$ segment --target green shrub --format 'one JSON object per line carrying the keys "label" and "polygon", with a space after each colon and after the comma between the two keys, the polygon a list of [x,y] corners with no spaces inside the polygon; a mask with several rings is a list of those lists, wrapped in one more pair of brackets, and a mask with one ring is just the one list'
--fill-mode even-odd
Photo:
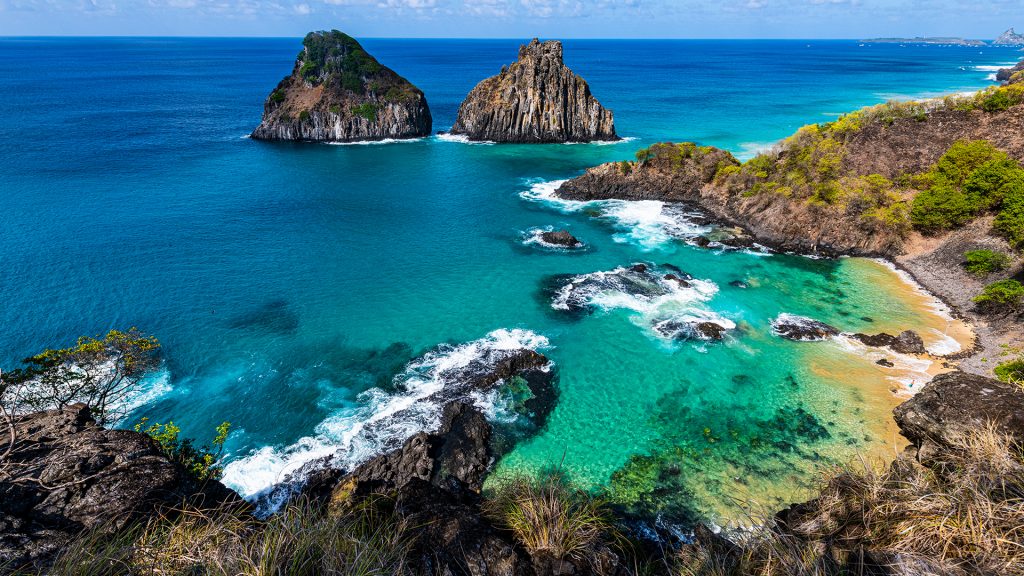
{"label": "green shrub", "polygon": [[1002,363],[995,368],[994,371],[997,378],[1002,381],[1016,383],[1024,385],[1024,358],[1018,359]]}
{"label": "green shrub", "polygon": [[628,175],[632,170],[632,165],[627,161],[622,161],[617,164],[619,172],[623,175]]}
{"label": "green shrub", "polygon": [[351,108],[352,114],[362,117],[370,121],[376,121],[377,117],[377,113],[379,109],[378,105],[371,103],[365,103]]}
{"label": "green shrub", "polygon": [[966,270],[972,274],[979,276],[983,276],[1004,270],[1009,267],[1010,259],[1008,255],[998,252],[986,249],[981,249],[964,252]]}
{"label": "green shrub", "polygon": [[310,117],[310,113],[309,110],[302,110],[299,114],[299,120],[303,122],[308,121]]}
{"label": "green shrub", "polygon": [[[944,154],[930,171],[913,178],[913,185],[926,189],[915,197],[911,210],[911,221],[916,228],[926,233],[933,234],[965,224],[983,213],[1001,208],[1008,198],[1017,196],[1019,191],[1024,190],[1024,171],[1020,165],[986,141],[958,141]],[[1005,226],[1010,230],[1016,227],[1008,221]]]}
{"label": "green shrub", "polygon": [[179,439],[180,428],[172,422],[164,424],[154,423],[150,424],[148,418],[142,418],[134,427],[135,431],[147,434],[156,441],[169,459],[180,464],[198,480],[220,479],[223,469],[217,465],[223,452],[223,447],[230,429],[230,422],[224,422],[216,428],[216,435],[212,443],[212,447],[196,447],[191,439]]}
{"label": "green shrub", "polygon": [[1006,238],[1009,243],[1016,248],[1024,248],[1024,178],[1014,180],[1007,185],[1002,193],[1005,198],[994,223],[994,229],[1001,235]]}
{"label": "green shrub", "polygon": [[972,300],[985,312],[1002,313],[1016,312],[1020,310],[1024,299],[1024,286],[1016,280],[1009,279],[995,282],[986,286],[982,293]]}
{"label": "green shrub", "polygon": [[275,89],[270,96],[270,100],[275,103],[280,103],[284,101],[286,97],[284,91],[279,89]]}
{"label": "green shrub", "polygon": [[511,531],[522,546],[532,554],[545,554],[557,560],[569,559],[584,560],[600,541],[614,536],[613,519],[603,502],[574,487],[557,471],[536,479],[520,477],[504,480],[484,503],[484,512],[500,525]]}
{"label": "green shrub", "polygon": [[926,233],[937,233],[963,224],[971,220],[978,212],[978,207],[960,190],[947,183],[943,182],[934,186],[928,190],[917,195],[912,202],[911,213],[911,221],[914,227]]}

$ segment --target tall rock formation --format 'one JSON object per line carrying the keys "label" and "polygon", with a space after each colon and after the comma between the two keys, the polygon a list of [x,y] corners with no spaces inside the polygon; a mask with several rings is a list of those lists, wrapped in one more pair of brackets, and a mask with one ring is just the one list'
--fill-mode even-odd
{"label": "tall rock formation", "polygon": [[468,136],[471,140],[518,143],[547,143],[601,141],[617,140],[612,111],[604,108],[591,93],[588,83],[564,65],[562,43],[557,41],[540,42],[534,38],[529,44],[520,47],[518,60],[505,68],[497,75],[483,80],[470,93],[462,104],[451,133]]}
{"label": "tall rock formation", "polygon": [[1020,34],[1016,33],[1014,28],[1011,28],[998,37],[993,43],[996,45],[1002,45],[1019,46],[1024,45],[1024,34]]}
{"label": "tall rock formation", "polygon": [[281,81],[265,102],[262,122],[252,133],[252,138],[267,140],[299,140],[349,142],[422,137],[431,134],[432,120],[426,99],[422,91],[368,54],[354,38],[336,30],[329,32],[312,32],[306,36],[292,73]]}

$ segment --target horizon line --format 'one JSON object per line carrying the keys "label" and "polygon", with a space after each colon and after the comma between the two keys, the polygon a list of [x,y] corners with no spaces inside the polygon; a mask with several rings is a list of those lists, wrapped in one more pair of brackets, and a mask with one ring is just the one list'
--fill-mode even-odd
{"label": "horizon line", "polygon": [[[571,40],[638,41],[646,40],[653,41],[698,41],[702,40],[719,41],[848,41],[861,42],[877,40],[905,40],[909,43],[914,40],[933,39],[945,39],[993,43],[996,38],[988,39],[936,36],[902,37],[894,36],[872,37],[750,37],[631,37],[565,36],[552,37],[536,35],[471,37],[463,36],[371,36],[353,36],[357,38],[388,40],[521,40],[525,38],[538,38]],[[301,38],[305,35],[229,35],[187,34],[0,34],[0,39],[65,38],[184,38],[207,39],[286,39]],[[1002,45],[990,44],[990,46],[1013,48],[1021,45]]]}

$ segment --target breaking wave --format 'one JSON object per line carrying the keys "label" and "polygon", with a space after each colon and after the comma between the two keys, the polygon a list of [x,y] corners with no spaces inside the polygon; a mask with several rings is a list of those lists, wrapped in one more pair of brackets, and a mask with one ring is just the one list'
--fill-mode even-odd
{"label": "breaking wave", "polygon": [[523,199],[544,204],[562,212],[571,213],[589,209],[597,212],[597,217],[609,221],[618,231],[612,236],[616,242],[629,243],[647,251],[663,248],[675,240],[686,240],[710,232],[713,228],[703,223],[704,217],[700,212],[688,209],[682,205],[651,200],[632,201],[616,200],[577,201],[559,198],[555,192],[566,180],[535,182],[519,194]]}
{"label": "breaking wave", "polygon": [[497,403],[496,384],[481,389],[479,379],[492,372],[497,364],[524,349],[536,351],[550,346],[546,337],[524,329],[499,329],[481,339],[457,345],[442,345],[409,363],[394,381],[396,392],[375,388],[359,394],[356,405],[330,415],[315,428],[314,435],[301,438],[288,446],[266,446],[229,463],[224,469],[223,482],[247,499],[256,501],[262,511],[274,511],[294,492],[286,484],[301,483],[302,477],[320,465],[343,469],[350,469],[375,456],[400,447],[405,440],[418,433],[437,430],[445,406],[459,400],[473,402],[485,413],[500,420],[508,417],[506,408]]}
{"label": "breaking wave", "polygon": [[718,287],[713,281],[697,279],[677,269],[660,270],[643,264],[566,277],[552,292],[551,307],[556,310],[577,313],[596,310],[605,311],[622,309],[634,312],[632,320],[658,338],[665,340],[680,340],[678,331],[665,330],[665,326],[709,322],[728,330],[736,328],[735,323],[710,309],[707,305],[718,292]]}

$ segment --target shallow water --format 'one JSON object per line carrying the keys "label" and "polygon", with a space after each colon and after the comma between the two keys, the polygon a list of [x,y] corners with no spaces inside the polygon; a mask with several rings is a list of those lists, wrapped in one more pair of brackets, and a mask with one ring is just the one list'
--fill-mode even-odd
{"label": "shallow water", "polygon": [[[133,325],[157,335],[165,345],[166,369],[134,416],[176,420],[187,434],[206,439],[223,419],[233,422],[226,482],[250,495],[259,494],[309,458],[339,450],[350,463],[369,456],[373,444],[352,444],[356,431],[410,393],[410,370],[428,386],[438,367],[518,343],[537,346],[554,361],[560,397],[543,430],[519,444],[499,465],[500,474],[559,465],[585,486],[609,488],[617,500],[642,512],[736,514],[735,496],[773,505],[798,493],[813,468],[864,452],[884,454],[896,441],[887,411],[924,378],[922,365],[888,372],[845,340],[795,344],[771,335],[770,321],[784,311],[816,318],[848,331],[920,329],[935,350],[949,350],[943,332],[964,336],[889,269],[866,259],[816,260],[793,256],[695,249],[679,239],[699,229],[678,210],[655,203],[612,202],[583,206],[549,201],[550,184],[602,161],[630,158],[636,148],[664,139],[694,140],[748,155],[800,126],[899,94],[930,94],[984,87],[990,66],[1015,60],[1013,50],[858,45],[852,42],[566,42],[566,60],[615,113],[619,133],[633,140],[613,145],[490,146],[434,137],[403,143],[343,146],[259,143],[242,138],[258,121],[265,93],[288,71],[299,45],[296,39],[0,39],[0,78],[7,110],[0,131],[0,366],[80,334]],[[368,40],[365,47],[425,90],[439,130],[451,125],[460,100],[475,83],[515,57],[515,41]],[[612,291],[594,295],[589,314],[567,314],[552,307],[551,277],[611,271],[636,262],[675,265],[705,282],[699,288],[640,298]],[[651,327],[658,320],[696,317],[735,325],[724,343],[670,342]],[[532,228],[566,228],[588,245],[580,252],[544,250],[522,242]],[[389,422],[397,436],[431,424],[423,418]],[[415,359],[443,342],[454,344],[422,362]]]}

